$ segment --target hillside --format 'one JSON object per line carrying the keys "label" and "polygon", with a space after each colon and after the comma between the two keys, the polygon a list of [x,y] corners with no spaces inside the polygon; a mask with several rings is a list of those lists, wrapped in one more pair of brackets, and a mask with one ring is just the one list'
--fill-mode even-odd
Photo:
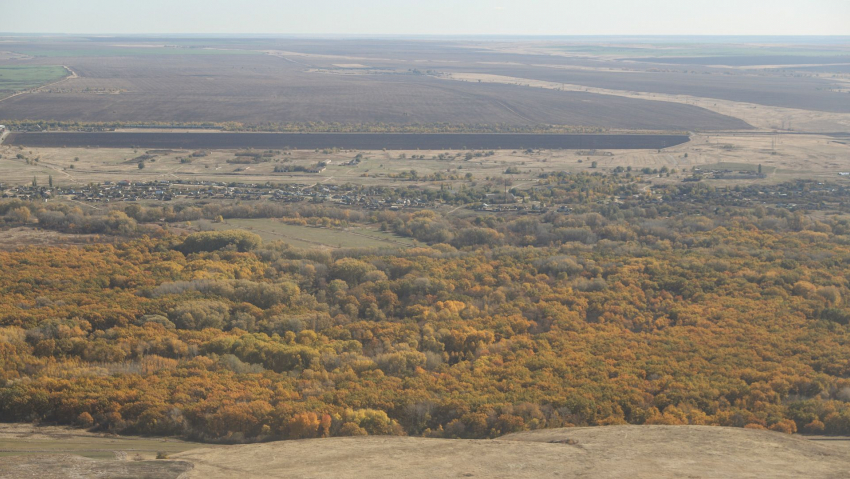
{"label": "hillside", "polygon": [[197,449],[178,454],[176,458],[193,463],[195,468],[184,477],[211,479],[235,477],[282,477],[317,478],[321,477],[424,478],[448,477],[573,478],[621,478],[712,477],[831,478],[846,477],[850,461],[845,451],[831,443],[821,443],[768,431],[700,426],[613,426],[609,427],[567,428],[511,434],[495,440],[455,440],[400,437],[372,437],[293,441],[237,446],[227,449]]}
{"label": "hillside", "polygon": [[[587,477],[598,478],[738,478],[759,477],[782,478],[844,478],[849,464],[846,441],[812,441],[803,437],[750,429],[697,426],[610,426],[543,430],[512,434],[493,440],[469,440],[379,436],[298,440],[234,446],[206,446],[172,455],[170,460],[154,460],[144,455],[134,460],[132,451],[145,446],[132,438],[115,438],[90,434],[86,441],[88,448],[129,448],[114,451],[115,460],[96,460],[73,455],[24,455],[4,458],[0,463],[0,477],[90,477],[131,478],[146,477],[192,479],[242,478],[384,478],[489,477],[531,478],[548,477],[571,478]],[[33,440],[27,443],[33,453],[53,451],[49,443]]]}
{"label": "hillside", "polygon": [[[458,212],[460,207],[395,212],[266,203],[176,208],[130,205],[107,212],[58,203],[0,202],[5,224],[19,227],[36,217],[39,228],[73,234],[146,235],[113,244],[88,244],[81,247],[30,247],[0,254],[0,381],[0,421],[76,425],[119,434],[170,436],[209,442],[235,443],[384,434],[437,438],[487,439],[525,430],[622,424],[748,426],[789,433],[850,435],[850,310],[846,268],[850,261],[850,217],[843,213],[810,217],[778,207],[740,207],[767,196],[815,205],[850,196],[846,186],[801,182],[734,190],[687,185],[654,190],[663,203],[643,195],[634,177],[566,174],[544,179],[528,197],[532,202],[580,198],[583,204],[538,214]],[[182,238],[146,221],[162,217],[171,225],[199,222],[201,216],[243,220],[269,218],[301,227],[357,225],[422,242],[418,247],[303,249],[241,230],[195,232]],[[487,199],[486,190],[469,188],[456,194]],[[618,207],[604,203],[612,196],[624,198]],[[850,210],[850,204],[833,203],[837,211]]]}

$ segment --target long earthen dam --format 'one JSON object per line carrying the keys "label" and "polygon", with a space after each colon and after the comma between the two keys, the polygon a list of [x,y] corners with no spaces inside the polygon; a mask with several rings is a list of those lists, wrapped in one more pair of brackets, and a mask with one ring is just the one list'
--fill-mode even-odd
{"label": "long earthen dam", "polygon": [[400,150],[529,149],[661,149],[678,145],[689,141],[689,136],[672,134],[465,134],[367,133],[189,133],[137,132],[11,132],[3,143],[12,146],[38,147],[161,148],[207,149],[244,149],[248,148],[265,149],[315,149],[334,148],[368,150]]}

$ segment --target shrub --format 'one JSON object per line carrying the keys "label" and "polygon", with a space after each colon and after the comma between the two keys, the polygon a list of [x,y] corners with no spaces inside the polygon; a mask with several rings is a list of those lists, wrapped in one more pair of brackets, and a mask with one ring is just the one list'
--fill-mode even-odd
{"label": "shrub", "polygon": [[548,257],[544,260],[535,261],[535,265],[540,271],[552,276],[556,276],[561,273],[572,275],[582,272],[584,268],[574,260],[576,259],[563,255]]}
{"label": "shrub", "polygon": [[94,424],[94,420],[90,413],[87,412],[83,412],[78,415],[77,419],[77,423],[81,426],[86,427],[90,427]]}
{"label": "shrub", "polygon": [[161,315],[153,314],[151,315],[145,315],[139,318],[136,322],[137,325],[143,326],[147,324],[159,324],[168,329],[175,329],[175,324],[166,317]]}
{"label": "shrub", "polygon": [[788,434],[793,434],[797,432],[797,427],[795,422],[789,419],[784,419],[770,426],[771,430]]}
{"label": "shrub", "polygon": [[198,301],[190,301],[177,306],[168,313],[169,317],[177,328],[184,329],[201,330],[207,328],[213,328],[220,329],[224,327],[226,320],[230,317],[228,305],[222,302],[206,300],[200,300]]}
{"label": "shrub", "polygon": [[825,431],[825,426],[823,422],[817,419],[813,419],[810,423],[806,424],[803,428],[807,433],[816,434],[821,434]]}
{"label": "shrub", "polygon": [[259,248],[262,244],[262,238],[256,234],[241,230],[230,230],[226,231],[211,231],[194,233],[188,236],[177,249],[185,254],[214,251],[230,247],[234,247],[237,251],[244,252]]}
{"label": "shrub", "polygon": [[342,280],[351,285],[355,285],[361,282],[368,273],[376,269],[373,265],[353,258],[343,258],[335,262],[331,268],[330,272],[332,277]]}
{"label": "shrub", "polygon": [[808,298],[812,296],[816,293],[817,289],[812,283],[805,281],[798,281],[793,285],[792,292],[795,296],[801,296],[805,298]]}
{"label": "shrub", "polygon": [[820,317],[829,321],[844,325],[850,324],[850,314],[846,311],[839,308],[830,307],[826,308],[821,312]]}
{"label": "shrub", "polygon": [[456,247],[481,245],[494,246],[499,244],[504,240],[504,235],[493,229],[489,228],[483,228],[473,227],[471,228],[465,228],[458,231],[457,236],[452,240],[451,244]]}

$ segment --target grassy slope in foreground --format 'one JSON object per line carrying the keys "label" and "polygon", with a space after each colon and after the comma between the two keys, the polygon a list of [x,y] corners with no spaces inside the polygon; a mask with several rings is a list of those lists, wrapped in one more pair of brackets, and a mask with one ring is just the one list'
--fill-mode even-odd
{"label": "grassy slope in foreground", "polygon": [[176,455],[176,459],[192,462],[195,467],[187,476],[191,478],[213,479],[238,476],[244,479],[256,477],[368,477],[376,478],[491,477],[530,478],[548,477],[639,478],[693,477],[728,477],[817,478],[844,477],[850,464],[846,452],[836,446],[767,431],[700,426],[611,426],[603,427],[542,430],[509,435],[496,440],[461,440],[385,437],[342,438],[281,442],[240,446],[224,449],[197,449]]}
{"label": "grassy slope in foreground", "polygon": [[[318,477],[357,478],[507,477],[516,478],[558,477],[631,478],[715,477],[828,478],[845,477],[850,461],[844,441],[818,442],[768,431],[704,426],[610,426],[539,430],[508,435],[495,440],[467,440],[380,436],[298,440],[234,446],[200,446],[186,450],[191,443],[174,442],[186,452],[171,455],[170,460],[153,460],[146,455],[135,461],[133,450],[138,442],[163,441],[159,439],[108,437],[62,428],[46,428],[47,433],[36,430],[20,437],[20,442],[36,454],[7,456],[0,464],[0,477],[36,476],[48,479],[76,473],[82,476],[181,478],[185,479]],[[68,441],[63,435],[72,435],[94,450],[109,450],[117,459],[94,460],[68,454],[57,455]],[[17,430],[31,426],[5,426]]]}

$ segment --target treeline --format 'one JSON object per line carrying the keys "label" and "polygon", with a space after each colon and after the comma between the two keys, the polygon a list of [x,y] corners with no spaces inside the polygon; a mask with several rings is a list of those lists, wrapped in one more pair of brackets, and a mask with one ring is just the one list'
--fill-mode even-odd
{"label": "treeline", "polygon": [[114,235],[128,237],[147,235],[160,237],[166,234],[160,226],[149,224],[139,224],[136,218],[132,218],[122,211],[117,209],[109,210],[90,210],[84,211],[81,207],[55,202],[45,203],[27,202],[19,200],[0,201],[0,226],[12,226],[37,225],[41,228],[68,233]]}
{"label": "treeline", "polygon": [[[370,212],[374,220],[431,246],[396,250],[299,250],[280,243],[264,243],[248,232],[209,232],[183,237],[145,238],[117,245],[90,245],[83,248],[33,248],[0,255],[0,420],[72,424],[121,433],[178,435],[197,439],[232,442],[336,435],[387,434],[479,438],[536,428],[614,424],[708,424],[824,434],[850,434],[850,286],[845,275],[850,259],[850,220],[845,216],[812,218],[778,208],[709,207],[687,215],[659,206],[595,205],[598,211],[521,216],[444,217],[434,212]],[[316,215],[333,215],[345,211],[316,208]]]}
{"label": "treeline", "polygon": [[213,203],[202,206],[187,204],[173,206],[142,206],[136,203],[125,204],[107,209],[83,209],[76,205],[57,202],[30,202],[18,200],[0,201],[0,226],[36,225],[40,228],[68,233],[113,235],[126,237],[151,236],[162,236],[167,234],[160,224],[189,222],[201,219],[217,220],[220,216],[225,219],[242,218],[281,218],[296,222],[303,219],[305,223],[312,219],[324,220],[315,223],[325,225],[344,226],[349,222],[369,221],[369,216],[359,211],[311,204],[287,205],[271,202],[235,204]]}
{"label": "treeline", "polygon": [[[87,233],[134,237],[146,235],[161,236],[166,233],[160,225],[190,222],[205,219],[275,218],[293,223],[343,227],[353,223],[376,223],[383,229],[427,243],[446,243],[456,247],[480,245],[551,246],[572,242],[595,244],[600,240],[621,241],[658,237],[671,241],[681,239],[681,233],[720,226],[738,227],[745,222],[755,228],[782,231],[842,232],[847,228],[841,216],[827,222],[809,219],[805,212],[767,205],[751,207],[750,195],[760,197],[758,188],[717,188],[701,185],[668,186],[651,196],[646,195],[645,186],[635,180],[595,174],[556,174],[546,176],[542,185],[529,190],[512,190],[512,195],[524,202],[539,202],[548,206],[546,213],[519,215],[482,213],[475,216],[444,218],[429,210],[402,211],[357,209],[309,202],[283,204],[269,201],[196,204],[187,203],[161,206],[143,206],[138,203],[118,203],[107,208],[83,210],[80,206],[56,202],[0,201],[0,224],[10,226],[33,224],[42,228],[71,233]],[[502,200],[504,193],[495,182],[466,187],[432,189],[343,186],[349,195],[380,196],[391,202],[414,199],[462,205]],[[772,186],[775,195],[798,195],[813,206],[825,204],[819,191],[806,192],[807,182]],[[850,210],[850,193],[836,186],[836,197],[830,202],[838,211]],[[554,207],[560,205],[571,205],[565,212]]]}
{"label": "treeline", "polygon": [[[348,222],[388,222],[399,216],[391,212],[362,211],[357,209],[317,204],[283,204],[272,202],[233,203],[217,202],[203,205],[181,204],[158,206],[143,206],[137,203],[119,203],[98,209],[83,209],[79,206],[53,202],[26,202],[19,200],[0,200],[0,223],[10,226],[39,223],[39,227],[65,232],[107,234],[131,236],[135,233],[152,234],[147,228],[108,219],[115,212],[120,219],[125,215],[137,223],[175,223],[202,219],[269,218],[325,218],[338,224]],[[541,186],[528,191],[512,189],[511,195],[529,201],[543,201],[552,204],[567,202],[573,204],[574,211],[584,213],[597,211],[604,215],[612,215],[618,207],[603,206],[596,203],[615,194],[628,195],[638,193],[641,187],[636,180],[596,174],[584,174],[570,175],[562,173],[549,175]],[[342,185],[342,191],[353,196],[377,197],[392,203],[408,199],[419,199],[456,205],[474,205],[493,200],[492,196],[502,197],[504,186],[492,180],[473,184],[464,184],[455,189],[442,186],[438,189],[402,188],[370,186]],[[665,211],[674,211],[678,206],[669,205]],[[632,208],[633,204],[624,204],[622,208]],[[42,215],[46,221],[40,222]]]}

